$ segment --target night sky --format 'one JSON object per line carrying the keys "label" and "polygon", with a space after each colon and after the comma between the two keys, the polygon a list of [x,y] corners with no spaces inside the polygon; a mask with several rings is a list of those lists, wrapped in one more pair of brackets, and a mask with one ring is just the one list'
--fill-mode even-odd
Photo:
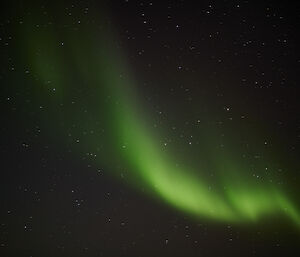
{"label": "night sky", "polygon": [[300,164],[300,127],[299,74],[300,70],[299,33],[300,5],[289,1],[136,1],[130,0],[88,1],[10,1],[0,4],[0,103],[1,107],[0,126],[1,185],[0,190],[0,256],[38,256],[179,257],[300,256]]}

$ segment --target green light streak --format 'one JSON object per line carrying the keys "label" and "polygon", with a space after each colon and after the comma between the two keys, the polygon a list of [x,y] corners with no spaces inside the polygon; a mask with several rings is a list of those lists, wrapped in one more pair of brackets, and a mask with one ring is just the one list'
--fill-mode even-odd
{"label": "green light streak", "polygon": [[[226,185],[227,190],[223,190],[223,193],[214,193],[205,182],[193,175],[194,173],[185,168],[177,168],[173,161],[161,151],[161,148],[155,145],[154,137],[134,119],[130,119],[134,110],[126,114],[122,114],[123,120],[120,116],[120,129],[123,125],[123,132],[121,137],[126,143],[125,155],[127,160],[135,166],[135,172],[143,178],[153,190],[157,194],[168,203],[180,209],[197,216],[209,218],[222,221],[237,222],[257,221],[265,215],[284,213],[292,219],[296,223],[300,226],[300,217],[298,212],[291,202],[279,190],[265,186],[253,185],[250,189],[248,184],[239,180]],[[241,183],[239,186],[234,185],[236,182]],[[224,182],[221,186],[224,186]]]}

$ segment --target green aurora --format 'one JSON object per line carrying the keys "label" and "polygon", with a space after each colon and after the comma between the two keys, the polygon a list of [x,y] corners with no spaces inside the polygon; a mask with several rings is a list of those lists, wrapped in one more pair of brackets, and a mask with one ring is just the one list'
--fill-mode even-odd
{"label": "green aurora", "polygon": [[[161,145],[159,139],[161,135],[153,131],[149,125],[151,119],[138,99],[138,94],[135,90],[136,81],[130,76],[133,72],[129,69],[125,59],[116,49],[111,30],[100,29],[94,24],[82,29],[74,31],[63,26],[59,29],[54,29],[53,25],[36,27],[36,23],[43,23],[42,18],[35,17],[34,21],[26,21],[22,28],[22,37],[20,41],[28,47],[22,47],[22,58],[30,71],[29,83],[39,102],[47,102],[48,112],[51,116],[41,113],[41,119],[45,126],[53,129],[50,134],[68,142],[73,142],[77,153],[96,152],[98,157],[94,159],[97,164],[122,170],[128,183],[137,187],[145,187],[147,193],[192,216],[232,223],[246,223],[258,221],[265,217],[283,214],[290,218],[295,224],[300,225],[300,216],[298,208],[283,191],[272,184],[265,182],[257,182],[249,181],[247,172],[243,172],[243,166],[238,158],[214,152],[204,144],[202,151],[207,151],[215,166],[215,171],[218,176],[216,189],[212,189],[205,175],[205,166],[193,167],[195,165],[178,164],[177,158],[172,156],[172,152],[165,151]],[[214,141],[214,133],[208,129],[201,132],[205,133],[206,141]],[[232,146],[232,153],[236,152]],[[116,178],[120,174],[116,172]],[[63,45],[61,40],[63,36]]]}

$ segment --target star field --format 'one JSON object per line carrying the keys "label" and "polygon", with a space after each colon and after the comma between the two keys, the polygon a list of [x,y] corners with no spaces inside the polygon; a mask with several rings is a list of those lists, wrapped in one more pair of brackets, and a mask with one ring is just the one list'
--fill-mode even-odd
{"label": "star field", "polygon": [[1,139],[2,182],[0,192],[0,256],[188,256],[297,256],[300,226],[299,179],[299,144],[300,135],[298,87],[299,81],[299,4],[271,1],[151,1],[108,1],[86,1],[48,2],[12,1],[1,5],[0,36],[1,67],[0,71]]}

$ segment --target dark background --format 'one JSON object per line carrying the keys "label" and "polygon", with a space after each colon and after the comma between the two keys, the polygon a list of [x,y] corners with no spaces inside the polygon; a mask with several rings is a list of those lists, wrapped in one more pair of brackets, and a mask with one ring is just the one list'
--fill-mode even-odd
{"label": "dark background", "polygon": [[[167,141],[172,141],[172,126],[181,126],[180,137],[174,140],[179,145],[188,140],[187,136],[199,118],[205,122],[225,122],[220,131],[229,131],[232,125],[227,126],[226,120],[231,119],[237,124],[246,118],[250,119],[244,130],[250,134],[263,134],[255,143],[263,145],[264,140],[272,142],[269,150],[284,159],[286,166],[282,182],[297,197],[299,181],[299,166],[298,162],[300,133],[299,112],[299,5],[288,1],[129,1],[100,2],[94,1],[78,1],[56,4],[40,1],[31,6],[25,1],[1,3],[0,33],[0,48],[1,58],[0,77],[1,93],[0,97],[1,111],[0,129],[1,133],[0,154],[1,158],[0,217],[0,256],[208,256],[298,256],[300,252],[299,244],[299,228],[287,221],[255,224],[243,227],[203,220],[195,220],[157,201],[150,199],[137,190],[109,176],[110,170],[91,163],[84,155],[80,158],[75,158],[71,148],[62,142],[50,139],[47,132],[40,129],[34,100],[18,77],[21,67],[18,63],[18,51],[23,42],[16,42],[16,28],[25,15],[34,8],[37,12],[49,8],[58,12],[82,13],[81,21],[92,19],[87,8],[94,11],[104,6],[116,30],[119,45],[124,53],[135,76],[141,98],[160,126],[164,127]],[[73,15],[75,27],[77,17]],[[68,10],[60,8],[64,5]]]}

